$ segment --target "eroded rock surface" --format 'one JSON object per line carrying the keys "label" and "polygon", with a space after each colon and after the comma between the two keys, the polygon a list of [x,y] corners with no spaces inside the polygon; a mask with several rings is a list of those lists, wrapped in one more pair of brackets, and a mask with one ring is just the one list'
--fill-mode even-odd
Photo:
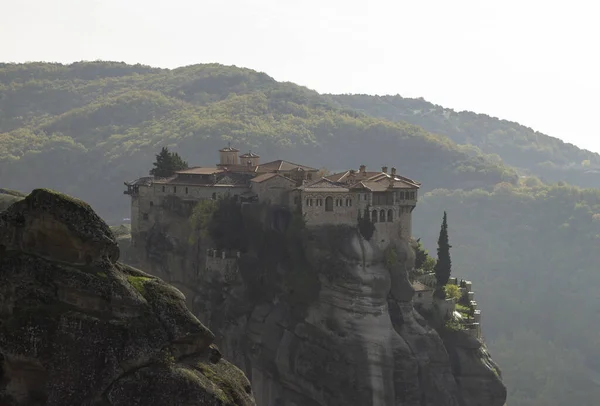
{"label": "eroded rock surface", "polygon": [[[299,242],[286,240],[289,236],[261,234],[265,245],[258,249],[251,248],[241,257],[239,275],[235,281],[225,280],[221,274],[198,267],[200,251],[187,251],[184,244],[171,244],[167,251],[149,243],[145,248],[147,265],[152,272],[168,279],[165,264],[181,264],[177,272],[179,280],[186,278],[192,294],[188,299],[195,312],[216,334],[216,341],[229,360],[241,368],[251,380],[257,404],[266,406],[504,406],[506,390],[497,367],[490,358],[482,342],[460,333],[442,338],[435,328],[413,308],[412,298],[414,293],[406,274],[414,263],[414,252],[406,241],[392,240],[386,247],[393,247],[398,256],[392,265],[388,261],[385,244],[366,241],[355,228],[311,229],[304,249],[305,262],[280,260],[286,256],[280,254]],[[160,240],[186,241],[186,235],[176,233],[177,228],[171,223],[161,230]],[[156,260],[156,252],[161,252],[160,261]]]}
{"label": "eroded rock surface", "polygon": [[166,405],[255,405],[250,385],[243,372],[222,358],[220,352],[213,343],[214,335],[187,310],[183,293],[159,279],[118,262],[119,252],[117,244],[108,227],[87,204],[47,190],[36,190],[0,214],[0,406],[28,405]]}

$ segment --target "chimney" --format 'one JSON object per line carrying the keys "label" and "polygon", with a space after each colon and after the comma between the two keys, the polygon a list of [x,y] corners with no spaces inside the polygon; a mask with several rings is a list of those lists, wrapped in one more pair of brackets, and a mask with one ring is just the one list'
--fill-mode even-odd
{"label": "chimney", "polygon": [[388,173],[387,172],[388,167],[387,166],[383,166],[382,168],[382,172],[384,173]]}
{"label": "chimney", "polygon": [[391,175],[394,176],[396,175],[396,169],[397,168],[393,167],[391,169]]}
{"label": "chimney", "polygon": [[366,174],[366,166],[364,165],[360,165],[359,170],[359,172],[364,174],[365,172]]}

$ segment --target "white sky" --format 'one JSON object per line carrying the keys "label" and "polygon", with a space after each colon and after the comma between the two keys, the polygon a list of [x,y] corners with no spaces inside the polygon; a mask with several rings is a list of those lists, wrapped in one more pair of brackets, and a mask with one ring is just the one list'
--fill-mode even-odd
{"label": "white sky", "polygon": [[266,73],[278,80],[291,81],[322,92],[344,93],[399,94],[406,97],[422,97],[434,103],[459,110],[469,110],[515,121],[580,146],[600,152],[600,125],[597,121],[600,104],[600,3],[593,0],[547,1],[529,0],[363,0],[168,0],[0,0],[0,62],[114,60],[169,68],[198,63],[215,62],[252,68]]}

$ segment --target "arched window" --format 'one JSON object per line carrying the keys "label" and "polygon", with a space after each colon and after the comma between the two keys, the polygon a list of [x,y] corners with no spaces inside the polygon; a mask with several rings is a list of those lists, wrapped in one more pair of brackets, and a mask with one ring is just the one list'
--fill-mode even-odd
{"label": "arched window", "polygon": [[351,198],[347,198],[346,201],[346,205],[347,207],[351,207],[352,205],[352,200]]}
{"label": "arched window", "polygon": [[393,211],[394,210],[390,209],[388,211],[387,217],[387,221],[389,222],[393,222]]}
{"label": "arched window", "polygon": [[325,211],[333,211],[333,199],[331,196],[327,196],[325,200]]}
{"label": "arched window", "polygon": [[377,210],[373,210],[372,213],[371,218],[372,216],[372,222],[375,223],[377,222],[378,215]]}
{"label": "arched window", "polygon": [[165,192],[165,186],[162,186],[162,192]]}
{"label": "arched window", "polygon": [[385,222],[386,220],[386,215],[385,210],[381,209],[383,210],[380,210],[380,214],[379,221],[381,222]]}

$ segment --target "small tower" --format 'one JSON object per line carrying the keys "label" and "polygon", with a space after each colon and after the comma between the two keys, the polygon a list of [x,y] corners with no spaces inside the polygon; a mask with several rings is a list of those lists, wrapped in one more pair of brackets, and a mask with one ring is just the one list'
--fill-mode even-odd
{"label": "small tower", "polygon": [[260,157],[256,154],[255,154],[250,151],[249,152],[242,155],[240,155],[240,164],[242,165],[253,166],[257,166],[259,165]]}
{"label": "small tower", "polygon": [[237,165],[239,164],[238,159],[237,152],[238,154],[239,150],[232,148],[230,142],[228,146],[228,147],[219,150],[220,154],[220,165]]}

